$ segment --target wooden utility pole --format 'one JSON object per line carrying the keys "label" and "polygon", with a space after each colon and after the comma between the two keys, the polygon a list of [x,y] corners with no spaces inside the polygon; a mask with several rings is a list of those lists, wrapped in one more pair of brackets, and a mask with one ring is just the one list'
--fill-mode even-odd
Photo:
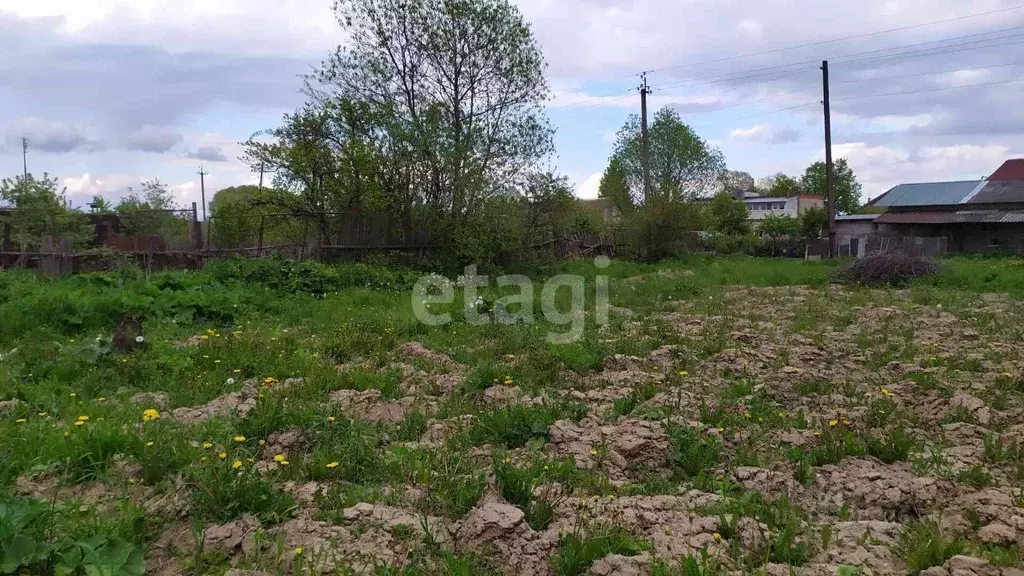
{"label": "wooden utility pole", "polygon": [[23,156],[23,180],[27,181],[28,172],[27,171],[27,155],[28,145],[27,138],[23,136],[22,138]]}
{"label": "wooden utility pole", "polygon": [[263,187],[264,165],[264,161],[260,161],[259,172],[259,190],[261,190],[262,192]]}
{"label": "wooden utility pole", "polygon": [[203,221],[206,222],[207,218],[206,212],[205,189],[205,177],[208,173],[204,171],[203,165],[201,165],[198,173],[201,178],[201,197],[202,209]]}
{"label": "wooden utility pole", "polygon": [[827,193],[828,225],[829,257],[834,259],[837,255],[836,230],[835,222],[836,210],[836,200],[834,180],[834,171],[832,155],[832,147],[830,113],[829,78],[828,60],[824,60],[821,68],[823,75],[823,97],[825,140],[826,181]]}
{"label": "wooden utility pole", "polygon": [[647,110],[647,94],[651,92],[647,84],[646,72],[641,73],[642,82],[639,88],[641,96],[641,126],[642,148],[643,182],[643,192],[645,205],[651,193],[651,184],[650,161],[649,152],[650,152],[648,131]]}

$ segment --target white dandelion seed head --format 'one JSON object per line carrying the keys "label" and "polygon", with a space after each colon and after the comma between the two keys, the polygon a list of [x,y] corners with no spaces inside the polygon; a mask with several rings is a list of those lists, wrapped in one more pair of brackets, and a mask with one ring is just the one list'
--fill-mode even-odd
{"label": "white dandelion seed head", "polygon": [[230,377],[226,381],[228,385],[232,385],[235,384],[235,379]]}
{"label": "white dandelion seed head", "polygon": [[142,343],[144,342],[144,338],[142,335],[138,335],[137,337],[136,335],[135,341],[138,343]]}

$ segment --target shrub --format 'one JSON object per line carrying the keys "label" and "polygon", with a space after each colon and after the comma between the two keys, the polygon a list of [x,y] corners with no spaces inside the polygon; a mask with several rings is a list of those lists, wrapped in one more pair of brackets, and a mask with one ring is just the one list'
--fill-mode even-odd
{"label": "shrub", "polygon": [[929,276],[938,273],[938,266],[929,259],[906,252],[899,251],[879,252],[859,259],[842,271],[842,278],[849,283],[870,286],[904,286],[912,280]]}

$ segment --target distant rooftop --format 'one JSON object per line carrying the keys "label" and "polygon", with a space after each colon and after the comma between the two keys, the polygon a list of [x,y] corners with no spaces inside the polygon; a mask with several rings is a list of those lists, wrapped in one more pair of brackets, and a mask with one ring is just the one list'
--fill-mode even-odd
{"label": "distant rooftop", "polygon": [[987,181],[972,180],[968,181],[936,182],[926,183],[901,184],[896,186],[872,201],[867,205],[881,207],[908,206],[947,205],[960,203],[978,189],[985,185]]}

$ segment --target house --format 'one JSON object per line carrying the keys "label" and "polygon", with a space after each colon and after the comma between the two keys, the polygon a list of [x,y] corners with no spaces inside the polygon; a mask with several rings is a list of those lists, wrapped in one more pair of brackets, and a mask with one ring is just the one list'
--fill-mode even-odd
{"label": "house", "polygon": [[750,220],[757,222],[770,215],[775,216],[786,216],[797,218],[812,207],[824,208],[824,198],[819,195],[805,194],[789,197],[764,197],[747,191],[741,199],[747,206]]}
{"label": "house", "polygon": [[986,179],[961,181],[900,184],[868,203],[866,208],[880,213],[837,218],[837,236],[841,254],[863,255],[875,246],[883,250],[885,245],[915,245],[930,253],[948,251],[970,253],[1009,251],[1024,255],[1024,159],[1013,159],[1006,162]]}

